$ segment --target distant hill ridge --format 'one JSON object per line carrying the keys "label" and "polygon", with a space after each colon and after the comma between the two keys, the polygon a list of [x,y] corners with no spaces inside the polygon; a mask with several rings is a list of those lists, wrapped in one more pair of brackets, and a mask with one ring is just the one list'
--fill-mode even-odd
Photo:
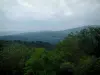
{"label": "distant hill ridge", "polygon": [[[8,35],[0,36],[0,40],[15,40],[28,41],[42,41],[52,43],[58,43],[59,41],[64,39],[69,33],[79,31],[89,26],[84,26],[82,27],[81,27],[70,29],[59,31],[45,31],[41,32],[43,31],[39,32],[31,32],[16,34]],[[100,25],[93,25],[90,27],[98,27],[99,26],[100,28]]]}

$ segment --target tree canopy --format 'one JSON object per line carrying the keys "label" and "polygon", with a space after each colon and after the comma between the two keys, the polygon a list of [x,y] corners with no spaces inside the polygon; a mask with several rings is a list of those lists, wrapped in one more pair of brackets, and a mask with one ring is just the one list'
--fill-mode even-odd
{"label": "tree canopy", "polygon": [[69,75],[99,75],[100,73],[100,28],[98,27],[89,27],[77,32],[71,33],[63,40],[56,45],[49,44],[48,42],[42,42],[40,41],[34,42],[16,41],[18,40],[12,41],[10,41],[0,40],[0,71],[1,75],[64,75],[64,73],[68,74]]}

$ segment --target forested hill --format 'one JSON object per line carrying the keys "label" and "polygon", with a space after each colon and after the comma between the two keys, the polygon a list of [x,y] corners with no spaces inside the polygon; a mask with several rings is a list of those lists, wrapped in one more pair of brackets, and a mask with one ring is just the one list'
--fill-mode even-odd
{"label": "forested hill", "polygon": [[[17,34],[13,35],[15,34],[9,35],[0,36],[0,40],[15,40],[28,41],[41,41],[48,42],[53,44],[57,43],[65,38],[69,33],[79,31],[82,29],[88,27],[87,26],[81,27],[65,30],[61,31],[49,31],[35,32],[30,32]],[[97,24],[96,26],[98,26]],[[93,26],[94,26],[94,25],[93,24]]]}
{"label": "forested hill", "polygon": [[[37,42],[32,42],[14,41],[9,41],[1,40],[0,43],[0,75],[100,75],[100,27],[90,27],[88,28],[83,29],[79,32],[75,33],[71,33],[64,39],[60,42],[56,44],[56,47],[54,47],[51,44],[39,41]],[[51,50],[48,50],[49,49]]]}

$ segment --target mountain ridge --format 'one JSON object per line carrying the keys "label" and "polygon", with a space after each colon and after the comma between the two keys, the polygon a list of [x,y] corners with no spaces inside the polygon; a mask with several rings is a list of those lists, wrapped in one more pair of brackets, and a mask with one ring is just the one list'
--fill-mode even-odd
{"label": "mountain ridge", "polygon": [[[15,40],[28,41],[42,41],[52,43],[57,43],[65,38],[69,33],[79,31],[89,26],[82,26],[84,27],[79,27],[71,29],[64,30],[60,31],[48,31],[34,32],[30,32],[17,34],[13,35],[15,34],[11,35],[0,36],[0,40]],[[96,24],[95,27],[97,27]],[[90,26],[93,27],[95,26]]]}

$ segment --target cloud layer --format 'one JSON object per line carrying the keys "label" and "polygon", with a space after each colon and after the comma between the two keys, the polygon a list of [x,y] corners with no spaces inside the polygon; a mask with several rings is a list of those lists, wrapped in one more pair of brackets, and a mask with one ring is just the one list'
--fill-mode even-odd
{"label": "cloud layer", "polygon": [[83,25],[96,24],[100,24],[100,0],[1,0],[0,3],[0,29],[1,31],[5,30],[19,31],[31,31],[48,30],[58,30],[65,29],[69,28],[76,27]]}

